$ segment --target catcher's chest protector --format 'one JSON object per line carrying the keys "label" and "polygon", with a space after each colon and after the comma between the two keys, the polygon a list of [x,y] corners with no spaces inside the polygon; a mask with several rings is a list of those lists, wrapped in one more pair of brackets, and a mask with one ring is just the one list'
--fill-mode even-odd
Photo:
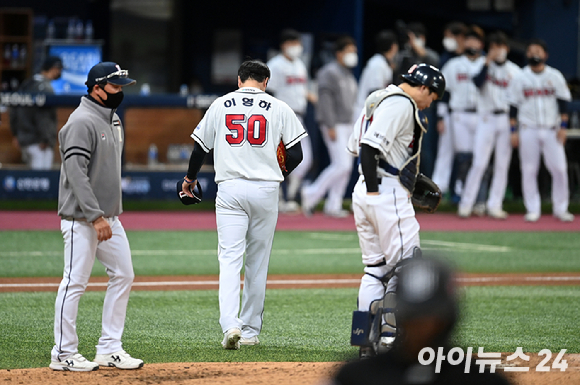
{"label": "catcher's chest protector", "polygon": [[386,98],[397,95],[407,98],[411,103],[413,107],[413,111],[415,120],[414,139],[412,155],[420,154],[421,149],[422,135],[427,131],[427,127],[425,127],[419,114],[419,110],[415,102],[408,94],[401,90],[389,90],[383,89],[375,91],[368,96],[365,103],[365,120],[370,120],[377,108]]}

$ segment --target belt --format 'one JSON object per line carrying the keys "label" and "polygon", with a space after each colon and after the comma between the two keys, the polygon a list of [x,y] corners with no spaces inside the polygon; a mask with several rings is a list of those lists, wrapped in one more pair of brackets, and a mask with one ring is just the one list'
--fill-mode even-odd
{"label": "belt", "polygon": [[471,113],[475,113],[477,112],[476,108],[468,108],[466,109],[451,109],[448,111],[453,112],[458,112]]}
{"label": "belt", "polygon": [[387,161],[380,159],[378,165],[379,167],[388,173],[394,175],[394,176],[398,176],[399,174],[399,169],[396,168],[388,163]]}
{"label": "belt", "polygon": [[508,112],[506,110],[498,109],[494,110],[493,109],[492,114],[496,115],[505,114]]}
{"label": "belt", "polygon": [[[72,220],[83,222],[87,222],[87,219],[85,218],[76,218],[68,216],[64,216],[60,218],[64,220],[74,221]],[[103,217],[106,221],[113,220],[118,216],[113,216],[111,217]]]}
{"label": "belt", "polygon": [[383,259],[382,261],[376,264],[372,265],[366,265],[366,267],[379,267],[384,266],[386,265],[386,261]]}

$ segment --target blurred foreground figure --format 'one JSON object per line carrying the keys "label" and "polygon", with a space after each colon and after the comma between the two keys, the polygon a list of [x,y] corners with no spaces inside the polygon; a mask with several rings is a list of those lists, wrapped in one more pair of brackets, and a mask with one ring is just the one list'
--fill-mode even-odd
{"label": "blurred foreground figure", "polygon": [[[498,374],[489,372],[489,366],[485,366],[486,371],[482,374],[474,356],[470,358],[472,364],[465,366],[465,360],[452,366],[447,358],[440,361],[434,357],[439,354],[438,348],[443,348],[442,353],[446,358],[450,350],[449,339],[458,318],[458,302],[453,274],[450,267],[438,259],[417,257],[409,259],[408,263],[402,265],[398,274],[398,283],[396,291],[396,317],[398,334],[392,349],[384,353],[365,359],[349,363],[340,369],[330,383],[335,384],[363,384],[367,385],[382,384],[509,384],[505,378]],[[432,349],[433,354],[424,353]],[[430,360],[431,364],[426,364],[425,360]],[[454,360],[459,354],[453,354]]]}

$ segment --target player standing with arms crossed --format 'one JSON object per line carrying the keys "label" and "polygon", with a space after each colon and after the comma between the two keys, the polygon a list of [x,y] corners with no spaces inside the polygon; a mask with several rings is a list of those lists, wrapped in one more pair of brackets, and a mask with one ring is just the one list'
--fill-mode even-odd
{"label": "player standing with arms crossed", "polygon": [[526,53],[529,65],[525,67],[519,76],[514,79],[510,91],[510,118],[512,130],[512,145],[519,146],[520,161],[522,176],[522,192],[527,213],[523,219],[533,223],[541,217],[541,201],[537,180],[541,154],[552,179],[552,193],[553,215],[562,221],[569,222],[574,221],[574,216],[568,212],[569,194],[566,156],[564,146],[568,122],[567,105],[572,97],[561,71],[545,64],[548,54],[546,43],[542,40],[534,40],[529,43]]}
{"label": "player standing with arms crossed", "polygon": [[[268,92],[280,100],[288,104],[296,114],[303,126],[308,101],[315,102],[315,97],[308,92],[308,72],[301,58],[303,50],[301,36],[297,31],[288,29],[281,32],[280,43],[281,53],[270,60],[267,64],[271,72],[271,79],[268,84]],[[305,136],[301,142],[303,153],[303,160],[288,177],[287,196],[287,202],[280,200],[281,210],[290,212],[300,210],[296,200],[296,195],[300,188],[303,180],[312,165],[312,149],[309,137]]]}
{"label": "player standing with arms crossed", "polygon": [[[93,371],[100,366],[112,366],[122,369],[136,369],[143,366],[143,361],[132,357],[123,350],[121,342],[130,292],[134,277],[130,248],[125,231],[118,217],[122,212],[121,167],[121,157],[123,146],[123,130],[121,122],[115,111],[123,99],[122,87],[136,83],[128,77],[128,71],[111,62],[101,62],[90,69],[86,83],[89,95],[82,97],[80,103],[59,133],[59,139],[62,162],[59,189],[58,213],[61,217],[61,229],[64,240],[64,275],[59,287],[55,305],[55,317],[54,330],[55,344],[52,350],[50,368],[54,370],[71,371]],[[79,301],[85,290],[96,258],[105,266],[109,279],[103,307],[101,336],[96,347],[96,356],[93,362],[86,360],[78,351],[78,337],[76,331],[76,322]]]}
{"label": "player standing with arms crossed", "polygon": [[[474,82],[474,78],[481,70],[485,61],[481,54],[483,47],[483,40],[473,29],[465,34],[465,46],[464,55],[449,60],[441,70],[447,82],[447,88],[449,95],[450,124],[453,137],[453,148],[455,149],[457,166],[457,180],[462,182],[459,186],[463,187],[467,173],[471,164],[476,129],[478,120],[477,111],[478,96],[479,92]],[[449,187],[453,192],[453,186]]]}
{"label": "player standing with arms crossed", "polygon": [[[403,83],[398,86],[391,85],[370,95],[363,110],[354,125],[354,130],[346,150],[360,159],[360,176],[353,192],[353,211],[362,254],[365,274],[361,280],[358,298],[358,310],[367,312],[373,300],[382,298],[385,292],[381,279],[401,260],[412,256],[415,249],[420,246],[419,226],[410,197],[415,187],[422,136],[426,129],[420,119],[418,111],[428,108],[432,102],[442,97],[445,91],[445,79],[437,68],[424,63],[410,68],[407,74],[402,75]],[[397,279],[391,279],[388,284],[387,291],[394,291]]]}
{"label": "player standing with arms crossed", "polygon": [[508,113],[509,109],[508,98],[508,88],[511,82],[522,70],[506,58],[509,50],[507,37],[502,32],[497,32],[489,36],[489,50],[484,67],[474,81],[480,89],[480,97],[478,105],[478,119],[472,165],[468,173],[458,209],[459,217],[469,217],[476,199],[484,173],[488,166],[492,151],[494,151],[494,160],[493,177],[486,206],[488,215],[497,219],[505,219],[509,215],[502,208],[503,201],[507,185],[509,167],[511,160],[510,128]]}
{"label": "player standing with arms crossed", "polygon": [[[238,71],[238,90],[227,94],[214,101],[191,136],[195,141],[187,174],[182,185],[183,192],[193,198],[190,188],[196,185],[196,178],[206,153],[214,149],[215,180],[218,185],[216,209],[218,239],[220,323],[224,334],[222,345],[225,349],[239,349],[240,345],[257,345],[262,323],[268,266],[278,214],[279,187],[284,178],[277,159],[277,148],[282,140],[286,151],[286,176],[302,161],[302,149],[299,141],[308,135],[290,107],[265,92],[271,71],[265,64],[257,60],[243,62]],[[245,268],[243,297],[240,312],[240,274],[243,264]],[[244,265],[244,251],[247,257]]]}

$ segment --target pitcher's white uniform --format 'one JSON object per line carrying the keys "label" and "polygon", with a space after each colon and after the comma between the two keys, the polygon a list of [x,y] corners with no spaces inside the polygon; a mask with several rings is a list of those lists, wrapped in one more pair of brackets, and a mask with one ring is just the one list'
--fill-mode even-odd
{"label": "pitcher's white uniform", "polygon": [[[358,310],[368,311],[371,302],[383,296],[385,292],[383,285],[376,277],[382,277],[388,272],[403,258],[411,257],[414,248],[419,246],[419,224],[415,217],[415,212],[408,192],[401,184],[397,176],[390,174],[379,166],[377,172],[380,182],[378,195],[368,195],[362,170],[353,192],[353,211],[361,248],[365,274],[361,280],[358,299]],[[365,110],[361,113],[354,125],[354,129],[349,141],[348,152],[359,157],[360,145],[365,144],[380,150],[380,159],[399,169],[411,156],[413,147],[414,138],[416,105],[413,100],[401,95],[393,95],[384,99],[376,109],[370,121],[365,119]],[[391,85],[385,90],[396,93],[405,93],[397,86]],[[397,279],[391,279],[389,283],[388,291],[393,290]]]}
{"label": "pitcher's white uniform", "polygon": [[356,105],[354,111],[353,121],[357,119],[360,112],[364,107],[367,97],[374,91],[386,88],[393,80],[393,71],[384,55],[380,53],[375,53],[368,61],[361,74],[358,86],[358,91]]}
{"label": "pitcher's white uniform", "polygon": [[[308,75],[307,68],[300,59],[288,60],[283,54],[279,54],[266,63],[271,72],[271,77],[268,83],[268,90],[273,92],[276,98],[286,103],[296,114],[303,126],[304,124],[304,117],[307,108],[308,80]],[[312,162],[312,152],[311,143],[309,137],[305,136],[301,142],[303,153],[303,160],[292,172],[288,177],[288,189],[287,194],[288,200],[293,201],[303,179],[311,168]]]}
{"label": "pitcher's white uniform", "polygon": [[[246,87],[220,97],[212,104],[191,136],[206,152],[214,148],[215,181],[218,185],[216,208],[218,239],[220,324],[224,332],[232,328],[240,328],[245,339],[256,336],[261,332],[268,266],[278,213],[278,197],[279,185],[284,179],[277,160],[276,150],[281,139],[289,149],[307,135],[293,111],[287,104],[256,88]],[[246,252],[244,288],[240,313],[240,273]]]}
{"label": "pitcher's white uniform", "polygon": [[524,68],[520,75],[515,78],[510,89],[510,103],[518,108],[519,138],[519,149],[522,177],[522,190],[526,212],[540,216],[541,212],[541,202],[537,180],[540,161],[540,154],[542,154],[546,166],[552,177],[552,199],[554,215],[559,216],[567,213],[569,200],[567,162],[564,147],[557,139],[557,132],[560,128],[560,115],[556,99],[571,101],[571,95],[563,75],[555,68],[545,65],[545,69],[540,73],[534,73],[528,65]]}
{"label": "pitcher's white uniform", "polygon": [[485,57],[480,57],[473,61],[469,60],[466,56],[461,56],[449,60],[444,66],[441,71],[446,79],[446,89],[450,94],[449,107],[451,111],[450,115],[453,137],[454,150],[458,153],[469,153],[473,152],[475,134],[478,118],[476,112],[478,100],[478,90],[472,79],[480,72],[485,61]]}
{"label": "pitcher's white uniform", "polygon": [[502,204],[505,193],[512,150],[510,142],[510,136],[508,92],[508,88],[511,82],[522,70],[509,60],[500,65],[492,61],[489,65],[486,80],[479,94],[478,111],[478,119],[472,165],[467,176],[459,208],[471,211],[477,197],[483,175],[489,163],[492,150],[495,150],[493,175],[486,207],[490,213],[502,211]]}

